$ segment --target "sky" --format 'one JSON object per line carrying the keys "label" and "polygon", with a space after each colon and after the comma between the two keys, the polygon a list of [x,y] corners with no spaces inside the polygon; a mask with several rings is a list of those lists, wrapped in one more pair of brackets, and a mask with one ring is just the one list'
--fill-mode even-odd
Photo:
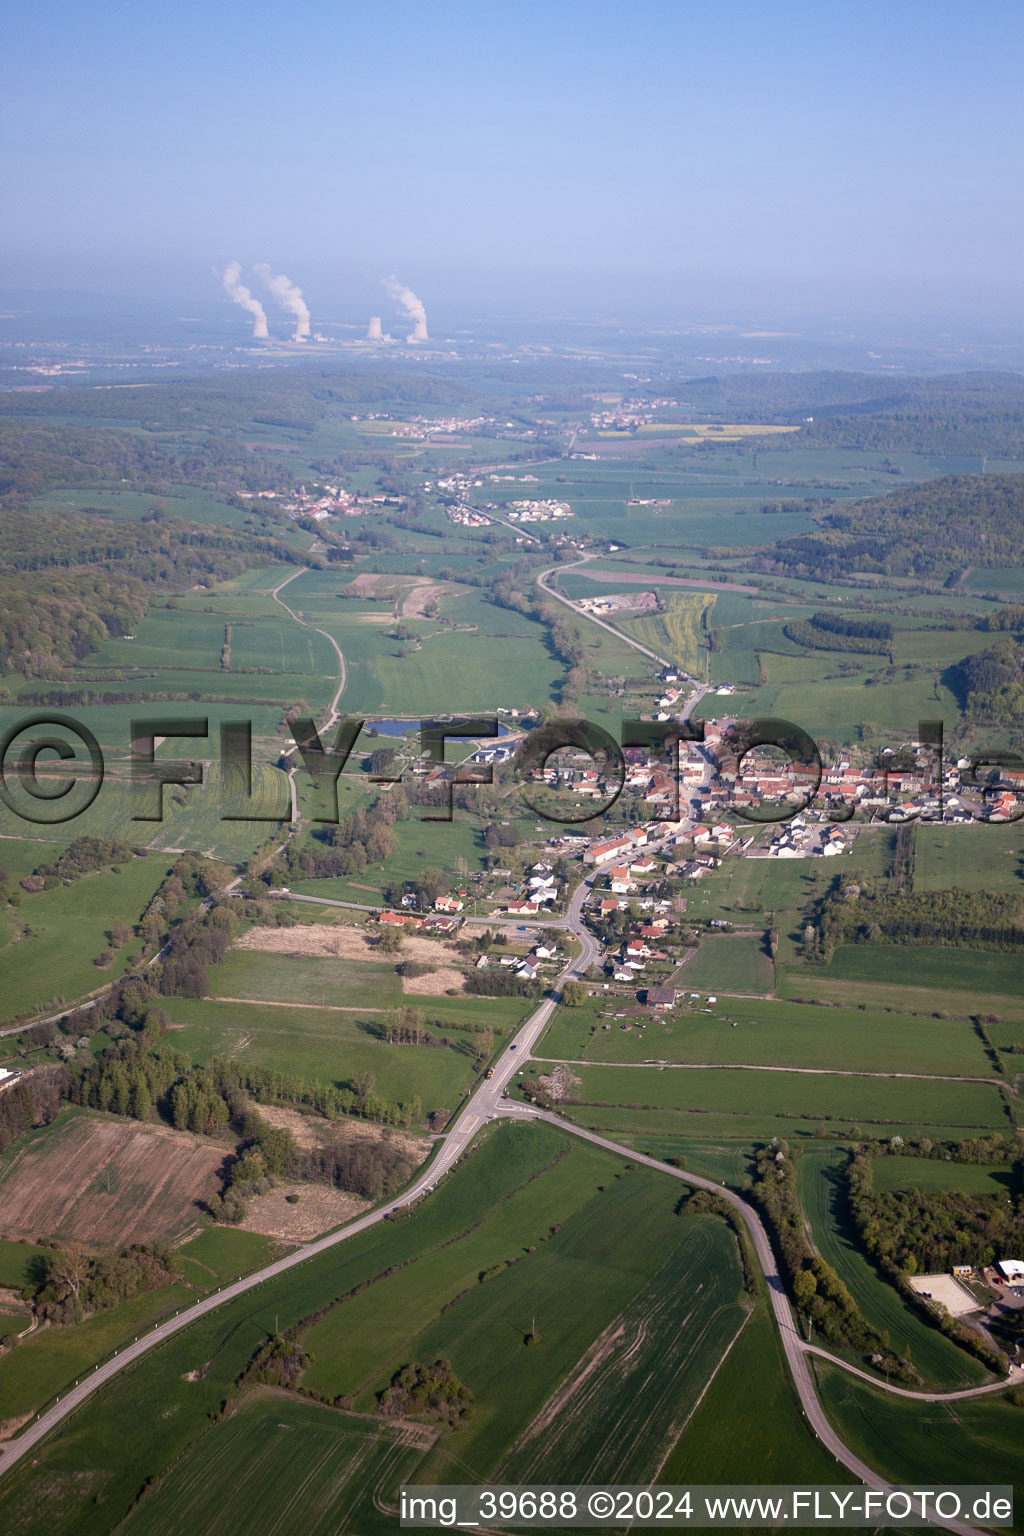
{"label": "sky", "polygon": [[415,289],[498,313],[563,308],[593,314],[657,311],[671,318],[729,304],[746,313],[803,308],[1019,315],[1024,288],[1024,93],[1020,89],[1024,10],[1018,0],[756,0],[614,0],[354,4],[347,0],[176,0],[165,6],[146,0],[8,0],[0,38],[0,196],[6,211],[0,275],[4,288],[68,288],[199,303],[218,296],[215,268],[269,261],[322,305],[388,308],[380,278],[394,271]]}

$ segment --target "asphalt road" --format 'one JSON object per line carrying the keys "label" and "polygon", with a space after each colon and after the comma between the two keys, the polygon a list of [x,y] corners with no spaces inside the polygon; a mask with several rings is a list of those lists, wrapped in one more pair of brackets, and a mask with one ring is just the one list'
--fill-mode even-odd
{"label": "asphalt road", "polygon": [[[390,1202],[355,1219],[346,1226],[217,1291],[142,1335],[77,1383],[14,1440],[0,1444],[0,1478],[4,1475],[94,1393],[135,1361],[195,1321],[383,1220],[393,1207]],[[563,981],[581,975],[600,953],[598,943],[579,922],[580,912],[590,884],[584,881],[573,893],[566,920],[574,924],[582,943],[582,952],[564,967],[553,990],[532,1014],[495,1064],[492,1077],[482,1080],[452,1124],[435,1155],[399,1199],[404,1206],[430,1191],[455,1165],[486,1120],[494,1116],[505,1088],[544,1030],[559,999]]]}

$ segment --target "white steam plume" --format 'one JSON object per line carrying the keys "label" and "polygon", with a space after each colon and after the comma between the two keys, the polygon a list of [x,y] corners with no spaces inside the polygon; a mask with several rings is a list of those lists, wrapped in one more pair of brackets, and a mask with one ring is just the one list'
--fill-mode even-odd
{"label": "white steam plume", "polygon": [[414,292],[393,276],[384,279],[384,285],[390,297],[398,303],[414,322],[412,332],[407,338],[407,342],[421,342],[429,340],[424,307]]}
{"label": "white steam plume", "polygon": [[223,273],[223,286],[231,299],[249,312],[253,317],[253,338],[264,340],[268,338],[268,326],[265,312],[261,303],[253,297],[250,291],[240,280],[241,267],[239,261],[232,261]]}
{"label": "white steam plume", "polygon": [[310,335],[310,311],[304,300],[301,289],[297,286],[285,275],[272,273],[269,265],[264,263],[255,265],[255,270],[267,285],[285,311],[294,315],[297,320],[292,340],[297,341],[308,339]]}

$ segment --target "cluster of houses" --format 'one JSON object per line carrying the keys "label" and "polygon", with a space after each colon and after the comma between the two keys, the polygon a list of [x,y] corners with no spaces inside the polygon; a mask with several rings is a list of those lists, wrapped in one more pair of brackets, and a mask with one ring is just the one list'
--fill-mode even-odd
{"label": "cluster of houses", "polygon": [[840,826],[832,825],[820,826],[810,822],[805,815],[799,814],[784,824],[779,832],[767,847],[767,857],[784,858],[808,857],[818,854],[827,857],[841,854],[849,846],[846,835]]}
{"label": "cluster of houses", "polygon": [[671,918],[661,913],[642,925],[638,933],[624,939],[620,952],[608,961],[607,969],[613,981],[635,983],[639,973],[645,969],[648,960],[665,960],[669,958],[657,945],[665,936],[671,924]]}
{"label": "cluster of houses", "polygon": [[550,864],[542,861],[534,865],[526,881],[527,893],[520,898],[510,901],[505,908],[507,914],[511,916],[534,916],[542,909],[549,906],[558,899],[560,888],[556,877]]}
{"label": "cluster of houses", "polygon": [[[590,417],[591,426],[599,431],[606,430],[634,430],[655,420],[655,412],[660,408],[678,409],[680,402],[674,398],[664,397],[648,400],[625,400],[615,405],[594,411]],[[646,505],[651,503],[635,499],[632,504]]]}
{"label": "cluster of houses", "polygon": [[263,490],[255,492],[239,491],[239,498],[246,500],[277,500],[284,511],[293,519],[304,517],[320,523],[332,516],[357,516],[369,512],[378,512],[386,506],[396,506],[404,504],[406,497],[379,493],[361,497],[337,485],[326,484],[321,488],[312,492],[303,484],[294,491],[283,495],[273,490]]}
{"label": "cluster of houses", "polygon": [[558,952],[552,944],[540,943],[533,948],[528,957],[505,954],[495,958],[483,953],[476,961],[476,969],[487,969],[495,966],[510,970],[520,980],[533,981],[537,979],[541,965],[550,965],[558,960]]}
{"label": "cluster of houses", "polygon": [[539,500],[513,500],[506,509],[507,518],[513,522],[530,523],[562,520],[573,516],[572,508],[568,502],[551,499]]}

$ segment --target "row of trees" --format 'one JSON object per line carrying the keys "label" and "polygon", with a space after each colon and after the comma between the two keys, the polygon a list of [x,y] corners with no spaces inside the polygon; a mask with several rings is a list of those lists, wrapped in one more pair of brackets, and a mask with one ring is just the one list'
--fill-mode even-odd
{"label": "row of trees", "polygon": [[784,626],[784,634],[795,643],[811,648],[843,652],[868,653],[890,653],[894,631],[891,623],[877,618],[858,619],[828,612],[817,612],[805,621],[791,621]]}
{"label": "row of trees", "polygon": [[846,879],[822,903],[817,927],[822,959],[827,960],[837,945],[853,943],[924,944],[1013,952],[1024,947],[1024,896],[973,890],[914,891],[905,887],[897,891],[874,888],[868,882],[863,886]]}
{"label": "row of trees", "polygon": [[910,1360],[896,1357],[886,1336],[875,1330],[861,1314],[851,1293],[833,1267],[811,1249],[797,1192],[795,1163],[788,1144],[777,1139],[758,1150],[752,1195],[756,1203],[769,1222],[785,1276],[799,1313],[835,1346],[854,1348],[869,1360],[910,1385],[920,1380]]}

